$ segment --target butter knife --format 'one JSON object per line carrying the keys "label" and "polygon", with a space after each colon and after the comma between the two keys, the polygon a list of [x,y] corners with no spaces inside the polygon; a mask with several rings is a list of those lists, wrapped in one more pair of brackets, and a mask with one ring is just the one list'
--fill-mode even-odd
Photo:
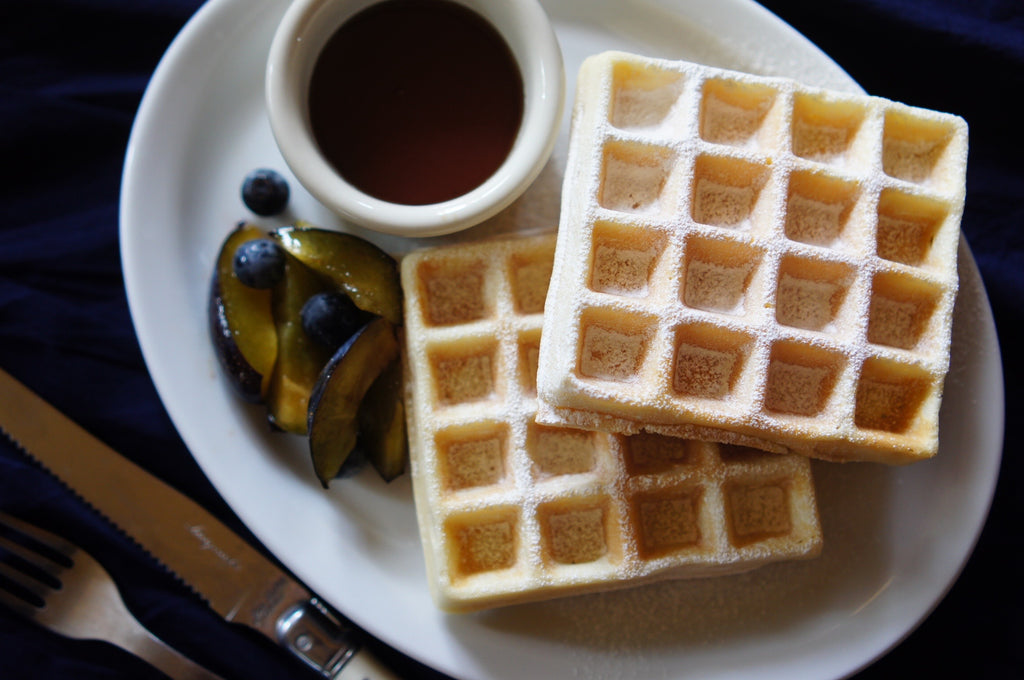
{"label": "butter knife", "polygon": [[326,678],[334,680],[396,680],[396,676],[359,643],[358,634],[313,593],[255,549],[200,505],[110,448],[0,368],[0,429],[8,438],[132,538],[195,591],[226,621],[243,624],[259,631]]}

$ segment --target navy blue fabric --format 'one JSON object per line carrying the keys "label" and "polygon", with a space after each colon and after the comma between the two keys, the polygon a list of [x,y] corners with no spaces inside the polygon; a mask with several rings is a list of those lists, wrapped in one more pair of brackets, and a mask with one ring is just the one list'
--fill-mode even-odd
{"label": "navy blue fabric", "polygon": [[[121,278],[117,234],[120,173],[131,123],[147,81],[170,40],[201,3],[195,0],[3,0],[0,11],[0,364],[102,439],[190,495],[251,539],[199,470],[173,428],[150,381],[133,332]],[[1021,109],[1013,103],[1024,88],[1024,6],[1017,0],[834,0],[824,3],[795,0],[768,0],[765,4],[827,52],[871,93],[964,116],[970,124],[971,141],[964,231],[980,265],[998,324],[1006,377],[1008,430],[998,494],[978,547],[956,585],[932,615],[896,649],[861,673],[862,678],[959,674],[992,678],[1018,677],[1024,668],[1021,519],[1020,431],[1013,416],[1021,411],[1021,302],[1024,298],[1024,176],[1019,159],[1024,147]],[[304,677],[291,659],[248,631],[225,625],[129,541],[95,516],[75,497],[3,440],[0,444],[0,507],[72,537],[98,557],[116,576],[132,609],[154,630],[227,678]],[[102,643],[69,641],[18,620],[0,608],[0,678],[159,678],[160,674],[129,655]],[[434,678],[438,675],[378,644],[377,651],[407,677]]]}

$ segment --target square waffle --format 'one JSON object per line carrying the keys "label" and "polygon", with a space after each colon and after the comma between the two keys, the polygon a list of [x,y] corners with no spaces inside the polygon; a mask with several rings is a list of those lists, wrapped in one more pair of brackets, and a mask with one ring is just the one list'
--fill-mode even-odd
{"label": "square waffle", "polygon": [[591,57],[580,68],[558,237],[538,372],[539,421],[630,434],[642,431],[737,444],[840,461],[871,460],[897,464],[928,458],[937,451],[939,405],[948,364],[952,313],[957,290],[957,253],[965,190],[967,127],[963,119],[878,98],[811,88],[796,82],[614,52]]}
{"label": "square waffle", "polygon": [[411,475],[430,588],[441,609],[466,611],[581,592],[615,588],[655,579],[705,576],[749,569],[769,562],[817,555],[822,541],[808,459],[647,434],[629,437],[535,423],[536,379],[544,306],[556,243],[553,234],[441,247],[410,253],[400,263],[405,300],[405,351]]}

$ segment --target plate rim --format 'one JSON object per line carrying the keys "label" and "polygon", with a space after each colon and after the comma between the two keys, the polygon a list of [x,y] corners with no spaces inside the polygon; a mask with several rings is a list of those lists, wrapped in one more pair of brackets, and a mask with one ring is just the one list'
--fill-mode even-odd
{"label": "plate rim", "polygon": [[[156,351],[149,329],[153,326],[135,284],[139,275],[131,258],[147,242],[144,233],[137,228],[140,213],[138,181],[147,135],[159,117],[160,103],[182,63],[203,37],[217,33],[222,23],[231,23],[239,7],[253,8],[243,0],[209,0],[192,16],[165,51],[147,87],[131,130],[122,174],[119,219],[122,266],[131,317],[147,367],[163,405],[187,446],[190,442],[179,423],[179,411],[169,402],[162,370],[154,370]],[[856,664],[832,669],[840,675],[851,674],[867,666],[897,646],[919,626],[943,600],[968,562],[980,537],[992,504],[1001,461],[1005,419],[1005,395],[1001,379],[998,383],[998,409],[992,404],[999,426],[997,453],[991,460],[987,493],[969,546],[954,569],[952,576],[924,612],[900,634]],[[839,65],[810,41],[767,9],[749,0],[729,0],[718,7],[739,7],[758,14],[761,20],[768,20],[826,60],[848,78]],[[978,291],[984,303],[982,313],[985,331],[999,346],[990,304],[972,253],[964,240],[963,245],[971,275],[977,278]],[[373,634],[406,653],[410,653],[408,647],[369,626],[364,626]],[[412,655],[448,674],[459,676],[464,669],[445,668],[412,653]],[[677,11],[704,4],[702,0],[672,3]],[[1004,371],[997,351],[994,369],[1001,378]],[[213,483],[203,459],[193,453],[193,457]],[[266,543],[260,527],[249,527],[253,534]],[[358,624],[363,625],[359,615],[342,611]],[[244,516],[233,503],[228,504],[241,520]],[[215,483],[216,491],[227,501],[228,495]],[[281,4],[281,0],[263,0],[266,5]]]}

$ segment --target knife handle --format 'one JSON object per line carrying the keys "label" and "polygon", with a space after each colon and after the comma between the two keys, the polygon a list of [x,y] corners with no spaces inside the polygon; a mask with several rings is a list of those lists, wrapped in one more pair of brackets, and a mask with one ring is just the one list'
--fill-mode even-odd
{"label": "knife handle", "polygon": [[277,621],[276,632],[279,643],[325,678],[333,680],[399,680],[396,676],[360,644],[353,632],[345,626],[325,607],[315,597],[291,606]]}

